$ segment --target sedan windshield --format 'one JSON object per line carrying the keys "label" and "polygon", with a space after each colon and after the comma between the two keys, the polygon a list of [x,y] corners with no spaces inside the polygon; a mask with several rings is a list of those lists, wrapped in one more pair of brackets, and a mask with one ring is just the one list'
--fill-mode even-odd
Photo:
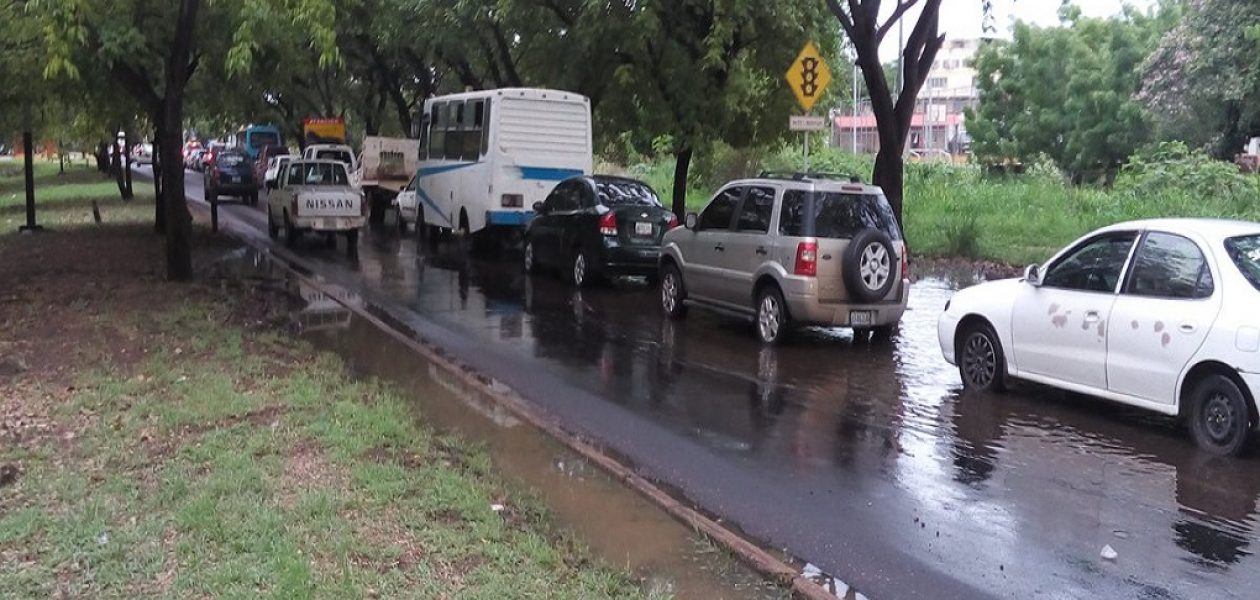
{"label": "sedan windshield", "polygon": [[659,197],[651,187],[636,181],[620,180],[602,180],[596,179],[595,184],[598,195],[598,200],[600,204],[607,206],[639,205],[646,206],[662,206]]}
{"label": "sedan windshield", "polygon": [[1242,273],[1255,288],[1260,290],[1260,235],[1230,238],[1225,241],[1225,247],[1230,257]]}

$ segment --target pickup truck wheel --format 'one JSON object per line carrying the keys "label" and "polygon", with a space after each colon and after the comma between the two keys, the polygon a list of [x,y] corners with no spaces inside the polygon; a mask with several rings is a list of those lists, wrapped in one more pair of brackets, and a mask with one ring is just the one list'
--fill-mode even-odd
{"label": "pickup truck wheel", "polygon": [[291,248],[296,246],[297,240],[300,234],[299,231],[293,223],[287,210],[285,210],[284,215],[285,240],[286,246]]}
{"label": "pickup truck wheel", "polygon": [[267,211],[267,224],[269,237],[274,240],[278,238],[279,234],[279,228],[275,223],[272,210],[268,206]]}
{"label": "pickup truck wheel", "polygon": [[358,250],[359,230],[353,229],[346,232],[347,248],[347,254],[351,257],[357,256]]}

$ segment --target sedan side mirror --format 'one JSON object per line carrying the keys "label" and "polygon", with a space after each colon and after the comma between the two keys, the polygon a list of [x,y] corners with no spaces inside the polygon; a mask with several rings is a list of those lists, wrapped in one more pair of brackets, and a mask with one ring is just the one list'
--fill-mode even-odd
{"label": "sedan side mirror", "polygon": [[695,213],[687,213],[684,218],[684,225],[686,229],[690,230],[695,231],[698,225],[698,215]]}
{"label": "sedan side mirror", "polygon": [[538,214],[542,214],[545,212],[544,207],[544,203],[540,201],[539,202],[535,202],[532,206],[533,211]]}
{"label": "sedan side mirror", "polygon": [[1041,273],[1039,265],[1034,264],[1028,266],[1025,272],[1024,279],[1025,283],[1034,287],[1040,287],[1042,283]]}

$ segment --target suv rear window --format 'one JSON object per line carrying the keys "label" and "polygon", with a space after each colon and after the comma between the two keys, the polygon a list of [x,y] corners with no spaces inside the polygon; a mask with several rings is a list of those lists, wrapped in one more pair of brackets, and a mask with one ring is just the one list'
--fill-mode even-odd
{"label": "suv rear window", "polygon": [[779,231],[781,235],[793,237],[812,237],[836,239],[849,239],[864,229],[877,229],[887,233],[892,240],[901,240],[902,236],[891,207],[883,195],[790,190],[785,193],[782,205]]}
{"label": "suv rear window", "polygon": [[1256,289],[1260,290],[1260,235],[1230,238],[1224,242],[1228,254],[1238,268],[1246,278]]}

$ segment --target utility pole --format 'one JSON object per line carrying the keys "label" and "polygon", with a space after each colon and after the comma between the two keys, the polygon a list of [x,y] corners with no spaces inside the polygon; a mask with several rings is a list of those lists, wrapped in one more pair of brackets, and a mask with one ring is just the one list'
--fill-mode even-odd
{"label": "utility pole", "polygon": [[24,156],[25,196],[26,202],[26,224],[19,228],[19,232],[33,232],[43,230],[36,222],[34,187],[33,158],[34,149],[32,127],[31,107],[28,102],[24,108],[24,124],[22,136]]}
{"label": "utility pole", "polygon": [[853,101],[852,108],[852,153],[857,154],[858,140],[859,103],[858,94],[858,82],[859,72],[857,63],[855,60],[853,64],[852,89],[852,97]]}

